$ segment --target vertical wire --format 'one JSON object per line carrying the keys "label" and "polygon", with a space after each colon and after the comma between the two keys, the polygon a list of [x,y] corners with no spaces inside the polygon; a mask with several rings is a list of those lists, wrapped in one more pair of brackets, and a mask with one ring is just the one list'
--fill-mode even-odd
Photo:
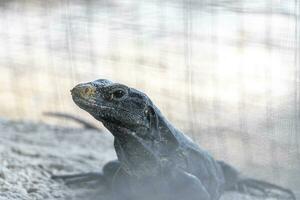
{"label": "vertical wire", "polygon": [[[121,56],[120,47],[120,34],[119,30],[120,30],[118,26],[121,25],[118,23],[123,23],[122,21],[116,20],[115,19],[116,10],[112,9],[109,5],[110,3],[111,2],[106,0],[108,4],[107,6],[106,13],[108,17],[108,21],[109,25],[108,26],[110,30],[109,38],[110,50],[110,58],[109,58],[113,66],[112,66],[114,70],[113,72],[118,79],[123,75],[121,70],[117,69],[120,67]],[[122,13],[119,15],[121,16],[124,14]]]}
{"label": "vertical wire", "polygon": [[[155,30],[160,32],[159,35],[161,35],[162,38],[164,38],[166,33],[166,20],[168,20],[165,15],[165,7],[166,2],[161,0],[157,0],[157,4],[158,8],[157,8],[159,12],[158,17],[159,15],[158,26],[158,30]],[[159,50],[158,60],[158,64],[160,68],[165,68],[165,62],[162,61],[167,60],[168,60],[167,55],[168,54],[163,55],[163,52],[164,54],[166,47],[161,44],[160,44],[159,48],[158,52]]]}
{"label": "vertical wire", "polygon": [[[134,48],[136,49],[135,56],[135,61],[134,65],[135,67],[135,71],[139,71],[137,72],[141,74],[146,74],[144,73],[145,63],[144,50],[144,46],[143,35],[144,35],[143,31],[143,27],[144,25],[141,18],[142,16],[142,12],[141,12],[144,8],[141,7],[142,2],[139,2],[137,6],[136,7],[136,18],[137,18],[135,22],[136,23],[134,27],[136,27],[136,29],[133,35],[135,37],[135,46]],[[145,87],[146,81],[145,83],[145,79],[138,79],[138,82],[139,86],[144,87]]]}
{"label": "vertical wire", "polygon": [[[25,24],[24,33],[24,44],[23,49],[24,47],[24,53],[29,59],[26,63],[26,65],[31,66],[31,67],[36,69],[33,69],[39,71],[37,70],[39,69],[35,68],[34,57],[34,53],[35,53],[33,49],[35,48],[34,45],[35,45],[32,40],[31,32],[30,25],[31,27],[30,21],[30,17],[28,17],[28,12],[34,12],[30,10],[29,4],[28,0],[27,0],[25,1],[24,2],[24,7],[22,8],[25,8],[23,12],[25,17],[22,19],[24,20],[23,23]],[[31,87],[29,88],[24,88],[26,92],[22,94],[24,101],[22,101],[22,105],[21,105],[24,117],[25,116],[29,113],[26,112],[26,108],[23,108],[28,106],[30,105],[26,105],[26,95],[30,94],[34,94],[34,90],[36,90],[36,87]],[[35,78],[26,79],[28,78],[26,77],[25,76],[26,83],[27,81],[29,82],[28,85],[36,85],[35,82]],[[31,112],[30,114],[36,116],[36,112]],[[31,102],[33,99],[34,98],[31,98]]]}
{"label": "vertical wire", "polygon": [[[214,5],[209,5],[210,10],[211,24],[211,30],[210,41],[213,50],[211,59],[212,59],[213,64],[211,72],[211,76],[213,91],[213,99],[212,101],[213,115],[209,115],[214,118],[211,119],[212,124],[210,124],[209,131],[209,135],[213,135],[218,145],[218,147],[212,147],[217,149],[219,154],[223,154],[222,155],[223,158],[227,158],[228,154],[228,149],[226,144],[224,144],[226,140],[225,134],[222,127],[220,127],[220,119],[221,119],[220,115],[222,112],[222,108],[219,89],[220,89],[220,81],[219,67],[225,67],[227,67],[222,65],[220,66],[219,59],[219,51],[218,51],[220,43],[219,44],[220,38],[214,27],[218,28],[219,24],[219,12],[218,8]],[[210,126],[212,125],[213,127]]]}
{"label": "vertical wire", "polygon": [[[266,125],[268,133],[268,135],[271,135],[272,137],[276,137],[276,135],[274,129],[274,113],[272,97],[272,70],[269,66],[265,64],[264,69],[265,67],[264,73],[266,85],[265,95],[266,103],[265,108],[266,116],[265,114],[266,121]],[[273,51],[272,42],[273,44],[272,37],[272,26],[273,4],[271,0],[268,0],[266,6],[266,10],[270,9],[271,13],[267,14],[266,17],[266,23],[267,21],[264,37],[264,41],[266,50],[268,54],[268,55],[272,55]],[[280,175],[279,164],[277,158],[277,156],[275,155],[277,147],[276,144],[276,139],[270,138],[272,139],[268,139],[270,143],[270,151],[272,152],[269,152],[272,158],[272,163],[270,163],[272,170],[272,178],[276,178],[278,180],[280,179]]]}
{"label": "vertical wire", "polygon": [[295,39],[294,56],[294,65],[295,69],[294,78],[294,106],[295,104],[294,115],[295,121],[294,126],[295,132],[296,146],[298,157],[297,155],[299,162],[300,160],[300,149],[299,122],[300,118],[299,101],[299,93],[300,73],[300,66],[299,62],[300,58],[299,52],[300,44],[299,23],[299,17],[298,19],[300,12],[300,5],[297,0],[294,1],[295,5],[294,15],[295,17],[295,30],[294,28]]}
{"label": "vertical wire", "polygon": [[[27,62],[27,65],[29,65],[31,69],[27,69],[26,71],[32,70],[36,73],[30,75],[30,84],[31,94],[27,93],[25,97],[27,98],[31,95],[32,97],[36,96],[38,97],[42,96],[40,90],[41,92],[40,82],[41,78],[44,74],[43,71],[45,63],[39,64],[39,54],[40,52],[35,50],[40,46],[35,43],[34,38],[35,38],[31,33],[32,28],[31,28],[29,28],[29,32],[25,33],[27,42],[31,48],[27,48],[26,53],[26,57],[31,58],[28,64]],[[40,2],[34,2],[32,5],[30,1],[24,6],[29,8],[29,12],[25,13],[24,16],[28,14],[30,15],[30,14],[34,13],[34,15],[32,16],[39,18],[38,23],[41,23],[42,20],[46,22],[44,13],[46,13]],[[44,107],[42,106],[41,102],[37,102],[37,104],[34,103],[32,107],[30,108],[31,112],[29,114],[29,118],[32,118],[34,115],[34,120],[36,121],[41,119],[41,112]],[[44,45],[40,48],[43,53],[44,52],[48,50]],[[27,21],[26,19],[27,24],[29,20],[30,27],[31,27],[32,24],[30,24],[32,17],[31,15]],[[42,37],[44,33],[41,31],[39,36]],[[35,101],[35,98],[31,98],[31,101]],[[34,23],[34,28],[36,28],[36,26]],[[26,107],[31,105],[29,103]],[[47,5],[47,0],[45,4]]]}
{"label": "vertical wire", "polygon": [[[73,39],[72,20],[72,14],[70,10],[70,4],[69,0],[66,0],[63,4],[63,5],[65,8],[65,18],[63,19],[65,28],[65,38],[68,62],[69,66],[71,70],[71,77],[74,82],[74,85],[77,79],[75,69],[75,62],[73,44]],[[66,21],[64,20],[67,19]]]}
{"label": "vertical wire", "polygon": [[[96,65],[97,61],[95,53],[95,48],[93,38],[94,40],[93,33],[93,29],[95,24],[94,20],[95,20],[93,7],[92,0],[87,0],[86,3],[85,13],[86,25],[86,30],[88,47],[88,61],[91,69],[91,73],[92,72],[98,71],[94,69]],[[98,8],[98,5],[97,6]]]}
{"label": "vertical wire", "polygon": [[[240,139],[243,145],[243,152],[244,156],[243,165],[248,166],[252,163],[252,157],[253,157],[251,149],[250,140],[249,142],[250,138],[248,127],[248,118],[246,112],[247,108],[246,103],[245,85],[244,80],[245,82],[244,69],[244,60],[240,60],[239,63],[240,66],[238,72],[239,94],[238,112],[239,128]],[[245,35],[245,26],[244,15],[242,11],[241,13],[237,13],[240,17],[239,24],[241,32],[241,35]],[[237,45],[242,55],[243,57],[244,55],[245,45],[245,41],[243,37],[241,37],[238,42]],[[243,11],[244,7],[244,0],[241,0],[241,8]]]}
{"label": "vertical wire", "polygon": [[[157,31],[156,35],[159,37],[155,39],[163,41],[165,37],[169,37],[169,35],[165,35],[169,33],[167,24],[166,20],[169,20],[166,15],[166,1],[158,0],[156,0],[158,15],[157,28],[159,28],[155,31]],[[169,60],[168,49],[167,45],[163,42],[158,42],[158,46],[157,46],[159,54],[157,58],[157,64],[158,66],[164,73],[169,71],[168,66],[169,65],[168,60]],[[160,95],[165,95],[164,96],[163,100],[169,101],[169,98],[174,98],[174,93],[173,88],[159,88],[159,90],[165,92],[162,94],[160,91]],[[170,108],[168,104],[166,106],[167,111],[169,110],[171,111],[175,109],[171,108],[172,104],[170,104]],[[170,114],[176,121],[177,117],[175,113],[175,116],[173,111]],[[168,86],[163,86],[166,87]]]}
{"label": "vertical wire", "polygon": [[[15,116],[16,113],[14,112],[18,112],[18,96],[17,98],[18,91],[16,85],[16,83],[15,78],[17,74],[16,70],[12,61],[13,60],[12,49],[11,37],[8,32],[10,30],[9,21],[9,12],[13,12],[11,10],[6,8],[6,2],[1,2],[0,0],[0,2],[3,7],[1,11],[3,13],[3,17],[2,21],[3,23],[2,30],[6,30],[3,32],[3,36],[6,39],[4,43],[5,55],[5,66],[9,69],[10,79],[9,77],[10,82],[10,86],[13,98],[13,108],[11,108],[13,111]],[[11,117],[16,117],[14,116],[8,116]]]}
{"label": "vertical wire", "polygon": [[[43,22],[43,24],[45,24],[44,38],[46,42],[47,50],[47,62],[48,60],[47,66],[48,64],[47,69],[50,65],[50,67],[55,67],[55,64],[53,60],[53,53],[54,49],[52,43],[52,39],[51,26],[50,15],[51,17],[50,11],[51,13],[49,6],[49,0],[45,0],[45,2],[44,6],[40,5],[45,19]],[[48,70],[44,72],[42,72],[48,75],[46,76],[51,76],[54,74],[45,73],[48,71],[48,72],[51,70]],[[51,94],[56,97],[55,98],[55,99],[59,97],[55,96],[58,94]],[[48,80],[51,80],[51,77],[48,77]],[[41,14],[42,16],[42,13]]]}
{"label": "vertical wire", "polygon": [[191,137],[196,141],[198,140],[195,136],[195,124],[194,126],[195,120],[194,108],[193,91],[193,71],[191,62],[192,58],[192,43],[191,45],[192,39],[192,14],[191,7],[192,9],[191,0],[184,0],[182,1],[183,7],[183,17],[184,25],[183,23],[184,31],[184,61],[186,69],[185,78],[188,89],[187,95],[188,111],[190,117],[188,120],[189,128]]}
{"label": "vertical wire", "polygon": [[[16,109],[18,117],[19,118],[23,116],[24,117],[26,113],[24,109],[26,103],[24,103],[24,99],[25,99],[23,90],[22,89],[21,83],[17,81],[16,81],[14,82],[13,83],[13,91],[15,96],[17,96],[16,98],[17,100],[16,105]],[[23,33],[25,36],[21,42],[21,44],[16,44],[12,43],[12,45],[16,46],[21,45],[19,46],[23,45],[23,53],[32,58],[30,54],[27,54],[27,52],[25,49],[26,45],[31,43],[30,38],[25,34],[28,34],[28,25],[26,17],[23,17],[22,19]],[[18,66],[17,62],[12,62],[11,68],[13,73],[13,77],[20,77],[22,74],[22,69]],[[23,1],[22,4],[22,10],[20,10],[20,5],[17,6],[18,10],[18,14],[20,14],[20,12],[25,13],[27,8],[26,1]],[[18,54],[16,54],[9,58],[12,60],[15,60],[14,57],[18,57]],[[17,52],[9,52],[13,54]],[[21,94],[19,93],[22,92]]]}
{"label": "vertical wire", "polygon": [[[53,107],[56,109],[64,109],[63,107],[63,103],[64,101],[63,96],[61,92],[62,87],[59,83],[64,76],[63,72],[64,73],[66,73],[70,74],[70,78],[72,79],[72,83],[74,86],[77,82],[79,77],[80,77],[78,73],[76,63],[77,65],[76,59],[77,61],[76,52],[76,31],[74,31],[74,27],[73,26],[75,22],[73,19],[75,12],[72,11],[72,2],[69,1],[71,0],[65,0],[61,2],[64,10],[62,21],[64,29],[64,48],[63,50],[65,54],[66,52],[67,65],[66,67],[62,67],[58,65],[53,65],[56,67],[53,67],[54,71],[54,76],[50,78],[55,80],[54,85],[55,91],[53,95],[55,95],[55,99],[59,100],[58,101],[58,106]],[[51,38],[47,39],[48,40]]]}

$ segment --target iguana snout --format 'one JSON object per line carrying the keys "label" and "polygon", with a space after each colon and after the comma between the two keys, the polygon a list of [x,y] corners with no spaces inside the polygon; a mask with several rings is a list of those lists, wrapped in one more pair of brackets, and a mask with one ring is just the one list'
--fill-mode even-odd
{"label": "iguana snout", "polygon": [[72,96],[77,97],[84,98],[82,99],[87,99],[87,100],[91,98],[94,94],[95,96],[96,87],[91,84],[85,83],[81,84],[79,84],[72,89],[71,92]]}

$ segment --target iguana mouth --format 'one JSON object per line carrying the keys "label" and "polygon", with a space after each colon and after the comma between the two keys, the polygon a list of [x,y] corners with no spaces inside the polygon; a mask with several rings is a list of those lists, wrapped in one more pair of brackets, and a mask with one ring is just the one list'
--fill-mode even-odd
{"label": "iguana mouth", "polygon": [[111,116],[113,115],[109,112],[112,110],[125,112],[130,115],[134,116],[138,116],[142,118],[144,116],[142,116],[138,114],[133,114],[129,111],[125,109],[113,107],[114,106],[109,106],[97,104],[95,100],[91,99],[87,100],[79,97],[73,97],[74,102],[80,107],[82,107],[84,109],[88,108],[93,109],[98,109],[103,110],[101,111],[107,110],[107,111],[100,113],[102,112],[98,113],[104,116]]}
{"label": "iguana mouth", "polygon": [[84,107],[84,108],[88,107],[92,108],[105,109],[112,109],[112,110],[116,108],[113,107],[102,105],[97,104],[95,99],[89,98],[91,99],[85,99],[80,97],[74,96],[73,95],[73,99],[76,104],[80,107]]}

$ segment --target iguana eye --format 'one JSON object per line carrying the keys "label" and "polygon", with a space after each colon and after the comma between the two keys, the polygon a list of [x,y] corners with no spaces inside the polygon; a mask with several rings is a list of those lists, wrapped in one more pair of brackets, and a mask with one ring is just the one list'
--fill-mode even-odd
{"label": "iguana eye", "polygon": [[118,100],[119,99],[120,99],[126,94],[125,91],[121,90],[117,90],[112,93],[111,94],[111,100],[114,99]]}

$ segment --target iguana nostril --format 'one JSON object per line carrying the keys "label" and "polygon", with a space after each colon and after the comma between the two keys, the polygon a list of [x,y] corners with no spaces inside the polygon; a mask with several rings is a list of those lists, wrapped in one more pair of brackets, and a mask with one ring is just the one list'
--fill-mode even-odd
{"label": "iguana nostril", "polygon": [[76,96],[84,98],[90,97],[91,95],[95,94],[96,88],[93,86],[89,84],[80,84],[71,89],[71,92],[72,96]]}
{"label": "iguana nostril", "polygon": [[81,95],[86,97],[93,96],[91,95],[95,94],[95,90],[96,90],[94,86],[90,85],[85,85],[80,89],[81,91]]}

